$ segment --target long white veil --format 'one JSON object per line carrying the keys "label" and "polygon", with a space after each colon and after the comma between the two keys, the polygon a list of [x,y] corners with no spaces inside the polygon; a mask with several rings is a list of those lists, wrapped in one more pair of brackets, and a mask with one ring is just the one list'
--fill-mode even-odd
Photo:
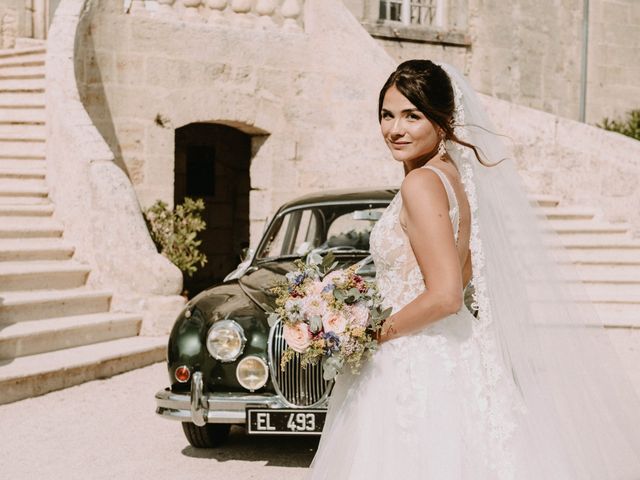
{"label": "long white veil", "polygon": [[[527,446],[525,463],[538,479],[640,480],[640,400],[600,322],[594,308],[565,269],[562,249],[531,206],[524,185],[511,159],[491,168],[480,165],[471,149],[449,141],[446,147],[461,173],[472,212],[471,252],[473,269],[474,303],[479,310],[474,332],[481,343],[487,416],[491,422],[497,444],[508,450],[515,441]],[[459,138],[478,147],[486,161],[494,163],[508,156],[475,93],[462,74],[449,65],[442,65],[452,80],[456,97],[455,131]],[[504,417],[505,405],[497,405],[491,392],[505,385],[509,387],[513,417]]]}

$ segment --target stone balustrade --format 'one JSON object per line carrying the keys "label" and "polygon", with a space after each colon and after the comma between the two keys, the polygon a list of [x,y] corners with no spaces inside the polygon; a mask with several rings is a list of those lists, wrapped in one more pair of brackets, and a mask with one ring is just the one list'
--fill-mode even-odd
{"label": "stone balustrade", "polygon": [[125,9],[128,13],[138,15],[152,15],[160,18],[181,20],[189,22],[206,22],[216,24],[237,24],[267,29],[272,28],[282,28],[293,31],[299,31],[303,28],[302,15],[304,0],[126,0]]}

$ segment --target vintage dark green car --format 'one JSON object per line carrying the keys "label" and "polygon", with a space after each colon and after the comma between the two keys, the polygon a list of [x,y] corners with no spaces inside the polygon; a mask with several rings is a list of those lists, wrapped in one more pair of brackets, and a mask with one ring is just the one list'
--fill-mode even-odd
{"label": "vintage dark green car", "polygon": [[269,224],[255,251],[228,276],[223,283],[212,287],[190,300],[175,322],[168,344],[168,367],[170,386],[156,393],[157,413],[163,417],[180,421],[188,441],[195,447],[205,448],[218,446],[227,438],[231,424],[244,425],[248,434],[320,435],[333,382],[323,380],[321,366],[301,368],[298,359],[289,362],[284,372],[280,368],[280,358],[286,347],[279,322],[270,329],[266,315],[274,303],[267,290],[294,268],[294,261],[313,251],[323,254],[333,251],[340,269],[360,261],[363,265],[359,273],[365,276],[374,276],[373,264],[366,261],[369,256],[369,232],[397,191],[393,189],[334,191],[305,196],[281,206]]}

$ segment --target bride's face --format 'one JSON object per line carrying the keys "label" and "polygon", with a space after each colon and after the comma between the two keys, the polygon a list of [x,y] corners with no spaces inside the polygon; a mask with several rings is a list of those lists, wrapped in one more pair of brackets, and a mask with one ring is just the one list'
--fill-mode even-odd
{"label": "bride's face", "polygon": [[403,162],[412,167],[419,163],[421,159],[427,157],[434,152],[439,141],[438,132],[430,120],[411,103],[396,87],[392,86],[386,92],[383,101],[381,116],[381,131],[386,143],[395,159]]}

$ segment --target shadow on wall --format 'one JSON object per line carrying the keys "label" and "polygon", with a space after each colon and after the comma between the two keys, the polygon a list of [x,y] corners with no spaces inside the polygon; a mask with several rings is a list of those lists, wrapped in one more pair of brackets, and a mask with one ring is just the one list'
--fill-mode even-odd
{"label": "shadow on wall", "polygon": [[103,78],[95,47],[91,25],[95,10],[91,9],[88,13],[82,16],[78,27],[75,42],[75,75],[80,97],[85,108],[94,125],[106,142],[113,154],[116,165],[120,168],[131,178],[130,174],[123,159],[122,149],[118,139],[106,96],[103,83]]}

